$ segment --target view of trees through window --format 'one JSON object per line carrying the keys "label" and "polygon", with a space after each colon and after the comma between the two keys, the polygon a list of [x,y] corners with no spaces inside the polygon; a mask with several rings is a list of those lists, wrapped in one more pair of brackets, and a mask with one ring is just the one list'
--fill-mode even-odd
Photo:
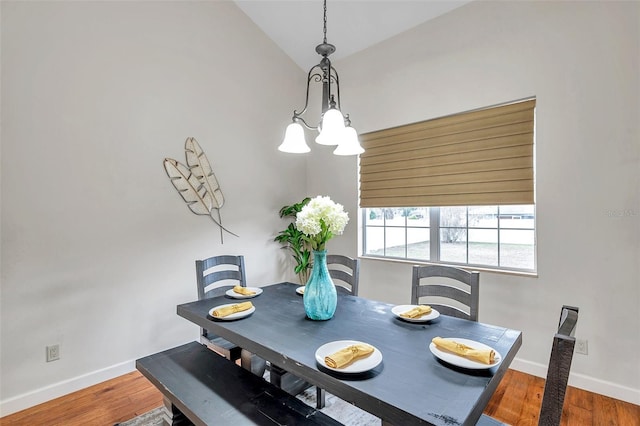
{"label": "view of trees through window", "polygon": [[535,271],[535,209],[533,205],[511,205],[503,206],[421,207],[399,208],[371,208],[363,209],[364,234],[364,255],[453,264],[478,266],[510,270]]}

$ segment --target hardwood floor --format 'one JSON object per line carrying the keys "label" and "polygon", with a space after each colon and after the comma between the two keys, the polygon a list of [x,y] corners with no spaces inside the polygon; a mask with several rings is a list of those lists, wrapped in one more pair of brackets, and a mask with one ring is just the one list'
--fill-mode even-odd
{"label": "hardwood floor", "polygon": [[[501,421],[514,426],[533,426],[538,424],[538,416],[544,388],[544,379],[510,369],[505,376],[484,412]],[[568,387],[565,399],[561,424],[563,426],[640,426],[640,406],[572,387]]]}
{"label": "hardwood floor", "polygon": [[[83,425],[109,426],[115,423],[127,420],[162,405],[162,397],[159,391],[139,373],[136,371],[5,417],[0,419],[0,425],[13,426],[63,425],[68,426]],[[484,412],[501,421],[516,426],[532,426],[537,424],[544,383],[543,379],[510,369]],[[640,406],[570,387],[567,392],[563,414],[562,425],[577,426],[640,426]]]}
{"label": "hardwood floor", "polygon": [[108,425],[127,420],[162,405],[162,394],[144,377],[137,370],[127,374],[13,414],[0,419],[0,425],[5,426],[53,426]]}

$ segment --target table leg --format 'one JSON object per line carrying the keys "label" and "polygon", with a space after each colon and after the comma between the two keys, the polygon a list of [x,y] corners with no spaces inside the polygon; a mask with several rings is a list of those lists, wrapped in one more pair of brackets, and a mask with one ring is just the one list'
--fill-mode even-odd
{"label": "table leg", "polygon": [[163,425],[166,426],[166,425],[173,426],[188,425],[192,424],[186,416],[165,396],[163,399],[164,408],[163,419]]}

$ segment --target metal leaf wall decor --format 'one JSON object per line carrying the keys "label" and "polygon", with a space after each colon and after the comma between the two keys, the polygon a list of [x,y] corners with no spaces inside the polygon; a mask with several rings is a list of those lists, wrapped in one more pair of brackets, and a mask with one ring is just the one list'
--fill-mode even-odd
{"label": "metal leaf wall decor", "polygon": [[[207,157],[195,138],[187,138],[185,145],[185,153],[187,166],[171,158],[164,158],[164,168],[171,182],[194,215],[208,215],[214,223],[220,227],[221,240],[224,244],[223,230],[235,236],[238,236],[224,227],[221,220],[220,209],[224,204],[224,196]],[[214,210],[217,216],[217,220],[213,217]]]}

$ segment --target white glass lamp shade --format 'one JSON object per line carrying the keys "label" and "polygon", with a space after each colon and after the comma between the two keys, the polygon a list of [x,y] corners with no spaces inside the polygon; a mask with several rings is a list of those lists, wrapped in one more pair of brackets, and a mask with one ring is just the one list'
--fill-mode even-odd
{"label": "white glass lamp shade", "polygon": [[322,121],[320,134],[315,139],[316,143],[323,145],[338,145],[340,141],[344,136],[345,125],[344,122],[344,118],[341,112],[337,109],[331,108],[324,113]]}
{"label": "white glass lamp shade", "polygon": [[306,153],[310,151],[310,149],[306,142],[304,134],[304,130],[301,124],[294,122],[287,126],[284,139],[280,146],[278,148],[279,151],[290,153]]}
{"label": "white glass lamp shade", "polygon": [[363,153],[364,151],[359,142],[358,137],[356,130],[353,127],[347,126],[344,131],[343,138],[337,148],[332,152],[336,155],[346,156],[353,155],[357,155]]}

